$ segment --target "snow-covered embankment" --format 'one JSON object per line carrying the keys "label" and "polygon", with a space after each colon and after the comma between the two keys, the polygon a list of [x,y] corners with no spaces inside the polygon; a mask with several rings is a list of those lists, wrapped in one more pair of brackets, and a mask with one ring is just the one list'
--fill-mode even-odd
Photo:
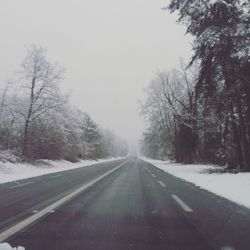
{"label": "snow-covered embankment", "polygon": [[108,158],[110,159],[88,160],[82,160],[78,162],[74,163],[64,160],[53,161],[51,160],[44,160],[36,164],[23,163],[19,163],[15,162],[16,163],[6,162],[0,162],[0,183],[4,183],[33,177],[58,172],[69,170],[73,169],[87,166],[99,163],[103,163],[105,162],[117,160],[123,158]]}
{"label": "snow-covered embankment", "polygon": [[246,194],[250,189],[250,173],[228,173],[221,171],[217,171],[219,167],[210,165],[187,164],[187,165],[172,163],[169,161],[152,160],[147,158],[141,158],[144,160],[152,164],[170,174],[192,183],[199,187],[207,190],[230,200],[246,207],[250,208],[250,196]]}

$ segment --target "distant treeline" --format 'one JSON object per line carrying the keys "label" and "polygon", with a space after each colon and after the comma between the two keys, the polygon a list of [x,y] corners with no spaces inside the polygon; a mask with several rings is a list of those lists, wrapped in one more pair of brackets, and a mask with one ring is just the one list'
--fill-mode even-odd
{"label": "distant treeline", "polygon": [[0,91],[0,143],[1,149],[10,149],[23,156],[24,160],[47,159],[60,159],[62,158],[74,161],[78,158],[89,158],[93,159],[110,157],[125,156],[128,150],[126,142],[117,136],[112,131],[102,129],[92,120],[90,116],[69,104],[69,97],[60,91],[58,84],[63,77],[64,70],[57,65],[49,62],[46,58],[46,49],[33,46],[28,49],[25,57],[18,72],[17,80],[2,85],[6,85]]}
{"label": "distant treeline", "polygon": [[194,53],[190,63],[187,67],[181,64],[180,69],[159,73],[152,81],[147,90],[147,98],[142,105],[142,113],[145,117],[148,125],[141,142],[141,150],[147,156],[154,158],[171,158],[183,163],[202,162],[226,165],[230,168],[237,168],[243,171],[250,171],[250,5],[249,1],[237,0],[208,0],[204,1],[196,0],[189,1],[183,0],[172,0],[168,7],[171,12],[177,12],[179,16],[179,21],[187,26],[187,32],[194,37],[193,48]]}

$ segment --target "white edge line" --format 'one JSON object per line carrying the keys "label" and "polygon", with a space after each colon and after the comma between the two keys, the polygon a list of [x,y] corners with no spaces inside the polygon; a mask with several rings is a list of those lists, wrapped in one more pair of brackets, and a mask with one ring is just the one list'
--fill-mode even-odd
{"label": "white edge line", "polygon": [[176,195],[173,194],[172,196],[174,199],[185,212],[193,212],[193,210],[183,201]]}
{"label": "white edge line", "polygon": [[36,221],[47,214],[54,210],[60,206],[71,200],[82,192],[84,191],[105,177],[109,175],[126,164],[129,160],[127,160],[115,168],[109,171],[90,182],[86,184],[74,191],[62,198],[51,204],[42,210],[23,220],[15,225],[0,233],[0,242],[2,242],[5,240],[18,232]]}
{"label": "white edge line", "polygon": [[158,180],[158,182],[162,187],[166,187],[166,186],[162,181]]}

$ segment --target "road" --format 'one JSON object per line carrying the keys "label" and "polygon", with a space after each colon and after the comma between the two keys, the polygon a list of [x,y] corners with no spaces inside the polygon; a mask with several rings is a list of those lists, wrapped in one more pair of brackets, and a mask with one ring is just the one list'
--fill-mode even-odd
{"label": "road", "polygon": [[[22,182],[0,185],[0,239],[5,233],[15,229],[16,233],[10,234],[5,240],[13,246],[23,246],[27,250],[61,249],[129,250],[127,249],[141,250],[162,249],[179,250],[238,249],[249,249],[250,217],[250,210],[244,208],[204,190],[200,189],[189,183],[174,177],[139,159],[132,158],[127,160],[97,165],[29,179]],[[30,221],[24,227],[20,226],[22,221]],[[69,201],[64,201],[67,196]]]}

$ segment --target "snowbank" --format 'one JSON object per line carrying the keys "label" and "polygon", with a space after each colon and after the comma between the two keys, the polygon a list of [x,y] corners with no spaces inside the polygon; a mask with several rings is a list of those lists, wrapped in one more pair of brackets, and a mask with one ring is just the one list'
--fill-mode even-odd
{"label": "snowbank", "polygon": [[25,248],[24,247],[20,247],[20,246],[12,248],[11,245],[10,245],[7,243],[0,243],[0,250],[25,250]]}
{"label": "snowbank", "polygon": [[7,162],[16,163],[21,161],[21,157],[18,154],[18,153],[13,150],[2,150],[1,145],[0,148],[0,162],[4,162],[5,163]]}
{"label": "snowbank", "polygon": [[124,159],[122,158],[108,158],[110,159],[88,160],[82,160],[78,162],[74,163],[64,160],[54,161],[48,160],[44,160],[40,162],[41,163],[35,165],[26,163],[18,163],[4,162],[0,162],[0,183],[4,183],[32,177],[39,176],[52,173],[69,170],[73,169],[87,166],[95,164],[100,163],[117,160],[120,159]]}
{"label": "snowbank", "polygon": [[144,160],[152,164],[168,173],[192,183],[200,187],[230,200],[246,207],[250,208],[250,196],[246,193],[250,188],[250,173],[221,173],[213,170],[218,170],[218,166],[204,165],[189,165],[177,164],[166,161],[153,160],[145,158],[141,158]]}

